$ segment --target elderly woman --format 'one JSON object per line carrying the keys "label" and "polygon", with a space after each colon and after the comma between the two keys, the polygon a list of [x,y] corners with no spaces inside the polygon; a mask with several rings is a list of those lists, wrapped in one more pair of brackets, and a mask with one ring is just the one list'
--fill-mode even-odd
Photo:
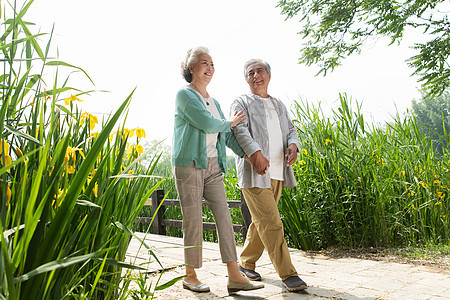
{"label": "elderly woman", "polygon": [[183,281],[183,287],[196,292],[207,292],[211,289],[199,280],[195,270],[202,266],[202,199],[204,198],[213,214],[216,224],[222,261],[227,264],[228,278],[227,289],[230,294],[243,290],[252,290],[262,288],[263,284],[250,281],[239,272],[237,261],[234,233],[228,206],[222,172],[226,171],[226,159],[225,146],[229,147],[239,156],[245,155],[230,130],[246,117],[240,112],[235,112],[229,121],[226,120],[218,102],[210,96],[206,89],[214,74],[214,65],[207,48],[197,47],[188,51],[186,59],[182,64],[182,74],[189,85],[177,92],[174,125],[172,162],[176,186],[180,200],[183,217],[184,253],[186,266],[185,271],[187,276]]}

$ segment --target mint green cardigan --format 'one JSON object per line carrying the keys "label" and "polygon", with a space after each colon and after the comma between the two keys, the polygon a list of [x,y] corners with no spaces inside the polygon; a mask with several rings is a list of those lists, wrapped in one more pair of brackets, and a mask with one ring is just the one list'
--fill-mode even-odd
{"label": "mint green cardigan", "polygon": [[187,86],[177,93],[176,99],[174,123],[174,130],[172,148],[172,165],[177,166],[190,166],[193,160],[197,169],[207,169],[206,133],[219,133],[216,146],[218,151],[218,161],[224,173],[226,171],[226,146],[233,150],[235,154],[241,157],[245,154],[231,131],[230,122],[226,120],[218,102],[213,99],[216,106],[222,119],[220,120],[213,117],[205,107],[203,102],[199,95],[191,88]]}

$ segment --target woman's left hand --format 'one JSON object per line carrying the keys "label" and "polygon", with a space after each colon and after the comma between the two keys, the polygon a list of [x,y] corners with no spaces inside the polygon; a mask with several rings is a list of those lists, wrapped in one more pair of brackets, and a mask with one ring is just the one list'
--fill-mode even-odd
{"label": "woman's left hand", "polygon": [[239,111],[235,111],[233,115],[230,119],[230,123],[231,128],[235,127],[237,125],[246,118],[246,114],[243,113],[243,110]]}

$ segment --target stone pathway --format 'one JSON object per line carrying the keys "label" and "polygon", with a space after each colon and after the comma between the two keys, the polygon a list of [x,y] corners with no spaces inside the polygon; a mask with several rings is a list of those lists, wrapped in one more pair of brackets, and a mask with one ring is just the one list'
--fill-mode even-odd
{"label": "stone pathway", "polygon": [[[324,256],[307,256],[303,251],[291,249],[291,258],[300,276],[308,285],[306,292],[296,293],[290,293],[284,288],[270,261],[266,252],[258,262],[257,270],[262,276],[266,288],[248,292],[240,292],[236,295],[229,296],[226,287],[226,265],[221,262],[218,244],[205,242],[203,246],[203,267],[197,271],[198,278],[211,287],[211,293],[196,293],[183,289],[180,281],[167,289],[155,292],[158,299],[268,299],[272,300],[285,299],[367,299],[450,299],[450,270],[440,269],[430,267],[348,258],[335,259]],[[132,239],[127,254],[127,262],[132,262],[136,265],[144,265],[151,274],[148,283],[155,284],[160,276],[159,285],[184,274],[183,242],[181,238],[170,237],[150,234],[136,233],[146,244],[152,248],[158,259],[167,270],[161,275],[161,267],[154,258],[149,255],[145,247],[141,246],[137,239]],[[238,256],[242,248],[238,246],[237,250]]]}

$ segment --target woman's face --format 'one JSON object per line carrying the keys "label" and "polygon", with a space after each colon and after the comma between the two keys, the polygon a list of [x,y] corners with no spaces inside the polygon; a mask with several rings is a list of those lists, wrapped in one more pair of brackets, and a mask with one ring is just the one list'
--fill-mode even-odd
{"label": "woman's face", "polygon": [[202,53],[197,56],[197,61],[193,64],[191,65],[190,70],[190,71],[192,75],[192,81],[193,81],[197,82],[202,81],[208,84],[211,80],[215,71],[213,62],[209,54],[203,53]]}

